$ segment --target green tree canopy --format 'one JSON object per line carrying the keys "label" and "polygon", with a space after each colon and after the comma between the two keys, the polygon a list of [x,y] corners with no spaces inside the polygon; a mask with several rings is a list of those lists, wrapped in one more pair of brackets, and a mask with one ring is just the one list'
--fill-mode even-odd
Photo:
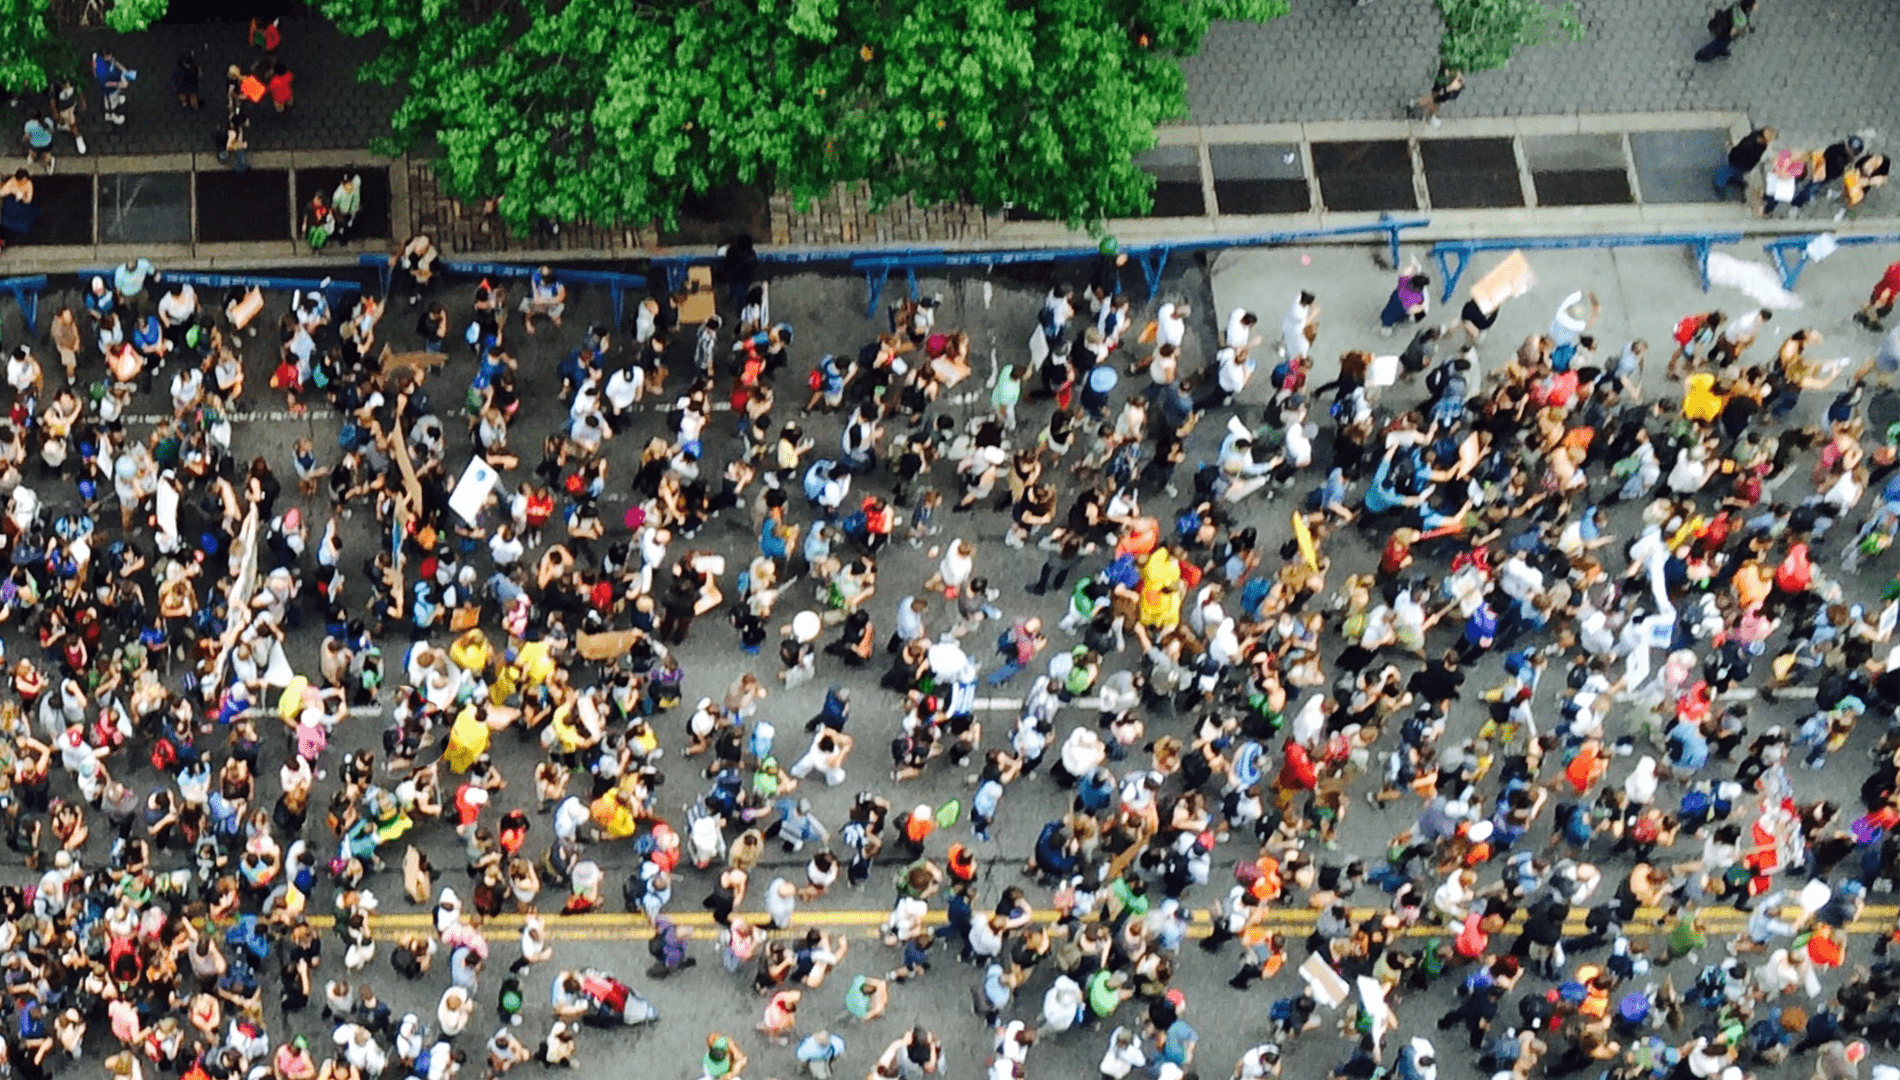
{"label": "green tree canopy", "polygon": [[[16,93],[35,93],[47,89],[55,73],[80,80],[82,57],[55,28],[51,0],[0,0],[0,86]],[[104,22],[118,32],[139,32],[164,15],[170,0],[114,0],[104,11]]]}
{"label": "green tree canopy", "polygon": [[1505,67],[1517,47],[1543,44],[1559,31],[1578,41],[1583,35],[1573,4],[1567,2],[1552,8],[1543,0],[1437,0],[1445,26],[1440,46],[1440,62],[1443,67],[1468,73]]}
{"label": "green tree canopy", "polygon": [[390,43],[363,76],[405,90],[386,151],[433,144],[448,191],[462,198],[501,197],[501,216],[518,230],[538,219],[674,223],[682,200],[734,181],[776,186],[804,199],[844,182],[867,181],[879,205],[906,194],[925,204],[963,198],[990,207],[1011,203],[1045,216],[1085,225],[1146,210],[1153,182],[1130,158],[1155,143],[1155,124],[1185,113],[1185,80],[1177,59],[1196,50],[1215,19],[1264,20],[1285,12],[1283,0],[469,0],[320,0],[320,9],[350,34],[387,33]]}

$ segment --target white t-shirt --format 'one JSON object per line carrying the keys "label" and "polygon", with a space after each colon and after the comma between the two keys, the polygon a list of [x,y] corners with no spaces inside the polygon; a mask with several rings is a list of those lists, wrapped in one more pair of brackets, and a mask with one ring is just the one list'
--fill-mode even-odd
{"label": "white t-shirt", "polygon": [[[1223,348],[1217,358],[1219,384],[1222,391],[1228,394],[1237,394],[1244,390],[1250,379],[1254,366],[1252,359],[1240,359],[1238,353],[1231,348]],[[1300,336],[1299,341],[1304,344],[1304,338]]]}
{"label": "white t-shirt", "polygon": [[1158,310],[1156,318],[1157,322],[1157,330],[1156,341],[1157,345],[1173,345],[1178,348],[1183,342],[1185,335],[1185,319],[1179,314],[1177,305],[1173,303],[1164,303]]}
{"label": "white t-shirt", "polygon": [[1253,329],[1242,320],[1249,314],[1245,308],[1237,307],[1230,314],[1225,328],[1224,345],[1230,348],[1239,349],[1246,347],[1251,340]]}
{"label": "white t-shirt", "polygon": [[189,284],[182,286],[180,294],[174,297],[169,291],[160,298],[157,306],[160,315],[167,324],[174,325],[189,321],[195,314],[198,306],[195,291]]}
{"label": "white t-shirt", "polygon": [[1303,423],[1296,422],[1287,424],[1285,438],[1285,451],[1288,464],[1295,468],[1304,468],[1311,464],[1313,450],[1311,442],[1305,432]]}
{"label": "white t-shirt", "polygon": [[497,566],[510,566],[517,562],[525,552],[525,547],[518,538],[509,538],[498,534],[490,538],[489,543],[491,557]]}
{"label": "white t-shirt", "polygon": [[1304,304],[1297,297],[1283,319],[1282,328],[1282,340],[1287,356],[1304,358],[1309,355],[1311,344],[1306,340],[1304,329],[1310,317],[1311,307]]}

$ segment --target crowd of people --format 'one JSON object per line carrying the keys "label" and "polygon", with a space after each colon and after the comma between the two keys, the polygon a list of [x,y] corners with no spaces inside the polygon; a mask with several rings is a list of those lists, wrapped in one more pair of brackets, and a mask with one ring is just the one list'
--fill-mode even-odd
{"label": "crowd of people", "polygon": [[[1817,360],[1814,330],[1756,346],[1771,312],[1688,312],[1658,345],[1600,340],[1596,296],[1574,292],[1522,343],[1494,340],[1495,298],[1434,320],[1426,275],[1402,268],[1377,327],[1322,327],[1320,296],[1299,292],[1275,327],[1243,309],[1201,327],[1184,298],[1140,315],[1111,246],[1082,287],[1051,288],[1020,355],[983,367],[937,297],[901,300],[857,354],[799,359],[743,241],[725,255],[731,309],[686,324],[687,294],[648,296],[623,326],[572,324],[560,271],[542,266],[519,289],[448,282],[426,236],[392,255],[389,290],[299,292],[270,343],[262,293],[239,286],[213,302],[141,259],[82,283],[83,304],[52,317],[53,379],[31,344],[10,353],[0,459],[6,555],[0,617],[24,630],[0,716],[0,828],[37,883],[0,889],[5,1069],[38,1078],[96,1051],[115,1077],[425,1079],[576,1062],[584,1025],[655,1020],[635,986],[591,966],[557,967],[549,929],[565,914],[628,908],[650,929],[648,979],[750,979],[763,1009],[757,1032],[708,1032],[700,1068],[712,1080],[780,1067],[913,1080],[945,1070],[940,1036],[917,1025],[873,1055],[846,1046],[914,982],[968,963],[996,1080],[1028,1076],[1044,1039],[1102,1039],[1104,1077],[1210,1075],[1176,973],[1218,964],[1259,1022],[1235,1078],[1275,1077],[1290,1043],[1339,1016],[1339,1078],[1436,1075],[1429,1038],[1397,1039],[1402,1002],[1448,984],[1478,1066],[1493,1074],[1732,1080],[1798,1053],[1826,1080],[1853,1078],[1872,1045],[1900,1045],[1900,968],[1847,951],[1867,896],[1900,879],[1900,741],[1887,732],[1900,692],[1890,641],[1900,590],[1857,583],[1900,530],[1900,431],[1869,423],[1870,396],[1900,368],[1897,262],[1857,317],[1883,336],[1856,372]],[[304,437],[280,463],[234,452],[233,412],[273,392],[337,416],[336,450]],[[891,909],[877,942],[852,946],[798,910],[850,888]],[[778,732],[767,698],[816,679],[831,684],[802,736]],[[710,635],[763,659],[724,687],[693,677]],[[372,987],[399,979],[443,987],[435,1015],[394,1015]],[[1056,785],[1068,810],[1042,823],[1010,815],[1007,795],[1022,783]],[[1857,791],[1798,798],[1794,771],[1850,763]],[[522,372],[511,349],[540,333],[573,346],[554,372]],[[968,775],[968,807],[904,797],[929,772]],[[378,914],[399,894],[433,913],[429,932],[378,933]],[[562,418],[527,466],[508,434],[524,414]],[[334,746],[355,711],[384,717],[379,750]],[[1749,913],[1727,956],[1705,933],[1712,904]],[[135,436],[126,410],[164,386],[170,416]],[[919,548],[929,573],[880,582],[880,555]],[[430,865],[422,840],[454,834],[467,878]],[[1023,694],[1005,724],[977,712],[982,683]],[[857,789],[830,825],[807,797],[819,782]],[[1380,850],[1341,848],[1350,815],[1376,817]],[[829,981],[846,1005],[837,1025],[801,1019]],[[1799,702],[1793,723],[1761,724],[1749,703]],[[246,351],[270,350],[269,389],[246,385]],[[425,352],[390,360],[391,311]],[[491,943],[484,920],[520,915],[520,943]],[[1028,859],[982,873],[1005,830]],[[1663,355],[1678,397],[1646,392],[1648,365]],[[491,1036],[477,1019],[485,966],[500,1018]],[[1311,935],[1288,942],[1275,912],[1310,912]],[[805,865],[760,882],[773,843]],[[890,766],[852,761],[860,740],[889,748]],[[988,403],[957,410],[944,394],[969,382]],[[1357,346],[1381,331],[1404,348],[1390,357]],[[1051,627],[1022,594],[1060,599]],[[709,911],[716,943],[677,915]],[[724,969],[687,975],[711,943]]]}

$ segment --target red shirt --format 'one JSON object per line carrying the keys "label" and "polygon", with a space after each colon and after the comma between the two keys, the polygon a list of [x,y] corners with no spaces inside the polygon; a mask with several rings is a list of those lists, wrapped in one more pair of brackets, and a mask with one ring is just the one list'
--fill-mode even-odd
{"label": "red shirt", "polygon": [[282,72],[272,76],[268,83],[268,92],[274,104],[281,106],[290,104],[292,100],[292,84],[294,76],[289,72]]}
{"label": "red shirt", "polygon": [[1890,296],[1900,293],[1900,260],[1887,267],[1875,290],[1876,295],[1884,293]]}
{"label": "red shirt", "polygon": [[1380,565],[1381,572],[1388,574],[1395,574],[1403,567],[1404,561],[1409,554],[1410,546],[1395,534],[1388,542],[1383,550]]}

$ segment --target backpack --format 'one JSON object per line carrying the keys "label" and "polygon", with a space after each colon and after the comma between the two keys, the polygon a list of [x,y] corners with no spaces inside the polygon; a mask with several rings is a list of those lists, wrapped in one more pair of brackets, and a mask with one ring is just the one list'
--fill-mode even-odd
{"label": "backpack", "polygon": [[1735,8],[1731,6],[1720,9],[1712,15],[1707,24],[1707,29],[1712,36],[1719,39],[1726,39],[1732,35],[1735,25]]}
{"label": "backpack", "polygon": [[1692,314],[1681,319],[1676,326],[1672,335],[1674,341],[1680,346],[1686,346],[1695,339],[1701,329],[1704,322],[1704,316],[1699,314]]}
{"label": "backpack", "polygon": [[[622,893],[628,912],[638,912],[642,910],[642,902],[648,891],[648,881],[637,867],[623,883]],[[659,941],[657,935],[652,941]]]}

